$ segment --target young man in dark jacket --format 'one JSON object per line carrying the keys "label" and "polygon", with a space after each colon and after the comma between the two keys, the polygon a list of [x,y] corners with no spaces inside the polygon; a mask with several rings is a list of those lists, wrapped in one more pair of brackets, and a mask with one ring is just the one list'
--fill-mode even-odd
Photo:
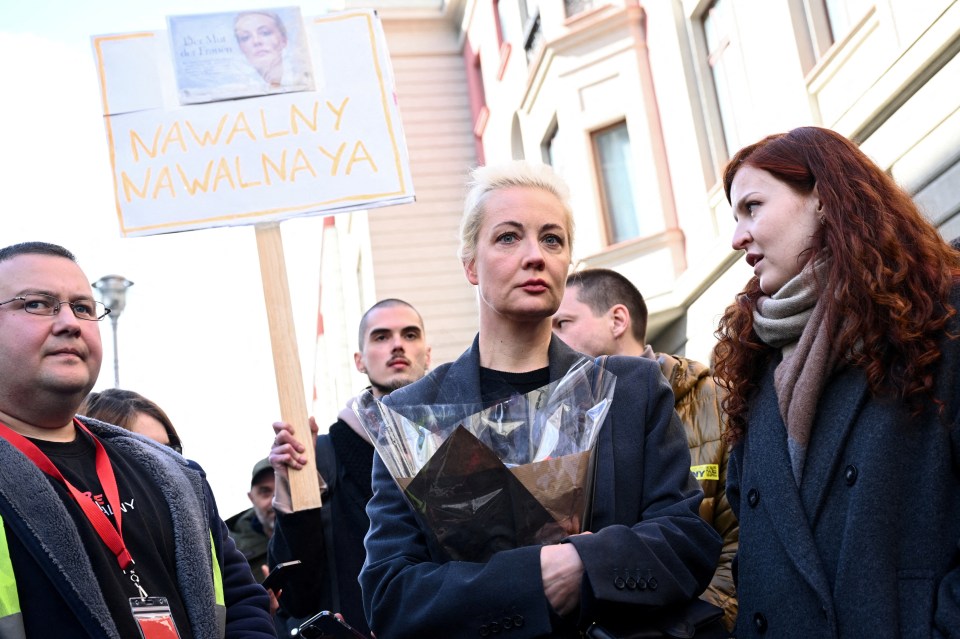
{"label": "young man in dark jacket", "polygon": [[[308,567],[299,572],[297,580],[286,586],[280,599],[281,607],[295,617],[304,618],[325,609],[341,612],[349,624],[364,632],[368,631],[357,578],[365,558],[363,540],[370,524],[365,508],[372,494],[371,481],[373,446],[350,406],[352,399],[326,434],[318,437],[316,445],[317,467],[326,485],[322,508],[291,512],[286,484],[286,465],[297,467],[304,462],[303,445],[294,439],[291,426],[281,422],[273,425],[278,437],[269,457],[277,469],[276,518],[275,531],[269,546],[270,565],[299,558]],[[368,376],[373,395],[379,398],[424,376],[430,364],[430,348],[426,342],[422,318],[409,303],[397,299],[388,299],[377,303],[364,314],[359,327],[359,351],[354,355],[357,369]]]}

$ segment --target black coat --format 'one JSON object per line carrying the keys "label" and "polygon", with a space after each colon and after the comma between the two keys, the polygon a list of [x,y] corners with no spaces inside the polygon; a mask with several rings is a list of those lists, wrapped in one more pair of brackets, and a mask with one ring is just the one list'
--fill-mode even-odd
{"label": "black coat", "polygon": [[[802,483],[799,489],[793,476],[773,382],[773,362],[750,408],[746,438],[732,452],[727,481],[727,496],[740,521],[737,588],[740,608],[736,636],[843,638],[960,637],[960,353],[960,339],[943,343],[935,394],[946,403],[946,424],[940,422],[932,405],[919,419],[909,415],[899,403],[870,396],[863,373],[848,368],[835,374],[821,395],[808,448]],[[955,317],[950,330],[960,331],[960,322]]]}
{"label": "black coat", "polygon": [[[675,412],[673,394],[654,361],[632,357],[610,357],[607,368],[617,376],[614,400],[598,437],[599,455],[591,534],[571,538],[582,559],[585,571],[581,591],[581,625],[598,618],[642,613],[643,609],[694,598],[704,590],[714,572],[721,546],[720,537],[698,514],[702,493],[691,474],[685,433]],[[366,539],[367,561],[360,575],[366,614],[376,635],[393,639],[432,637],[475,637],[503,629],[511,639],[552,636],[578,636],[574,629],[558,620],[545,597],[541,576],[539,545],[497,552],[487,563],[445,562],[418,523],[378,454],[373,471],[374,496],[367,507],[372,526]],[[390,394],[385,403],[394,406],[425,404],[476,404],[480,402],[479,353],[477,340],[470,349],[452,364],[443,365],[422,380]],[[554,336],[549,349],[550,381],[560,379],[581,356]]]}

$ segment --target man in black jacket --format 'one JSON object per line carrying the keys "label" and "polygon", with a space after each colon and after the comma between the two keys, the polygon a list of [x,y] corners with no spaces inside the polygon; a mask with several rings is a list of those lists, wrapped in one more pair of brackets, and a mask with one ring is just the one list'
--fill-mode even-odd
{"label": "man in black jacket", "polygon": [[[277,436],[269,458],[276,471],[277,483],[274,501],[276,516],[274,534],[269,545],[269,565],[297,559],[307,567],[283,588],[279,605],[294,618],[309,617],[323,609],[341,612],[348,623],[359,630],[368,632],[357,578],[365,558],[363,539],[370,523],[364,507],[372,494],[370,481],[372,469],[373,446],[351,407],[351,399],[327,434],[316,438],[316,458],[324,492],[320,509],[291,512],[286,467],[300,468],[306,461],[303,445],[294,438],[292,428],[282,421],[273,425]],[[426,342],[422,318],[409,303],[397,299],[386,299],[372,306],[361,319],[359,330],[359,351],[354,355],[357,369],[368,376],[373,395],[379,398],[424,376],[430,364],[430,348]],[[311,417],[311,427],[315,430],[317,426]]]}

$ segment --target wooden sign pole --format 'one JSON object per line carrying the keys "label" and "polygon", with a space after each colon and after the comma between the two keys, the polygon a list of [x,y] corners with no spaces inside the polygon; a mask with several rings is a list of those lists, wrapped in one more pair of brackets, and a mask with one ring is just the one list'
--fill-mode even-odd
{"label": "wooden sign pole", "polygon": [[310,430],[303,388],[303,380],[301,371],[279,223],[255,225],[264,296],[268,319],[280,405],[281,419],[293,426],[296,439],[305,445],[308,462],[301,470],[289,469],[289,479],[293,511],[321,507],[320,486],[317,476],[314,438]]}

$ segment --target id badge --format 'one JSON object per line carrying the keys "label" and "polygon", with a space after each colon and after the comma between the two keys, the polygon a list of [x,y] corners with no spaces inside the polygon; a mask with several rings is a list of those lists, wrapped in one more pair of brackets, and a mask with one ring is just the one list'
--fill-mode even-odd
{"label": "id badge", "polygon": [[167,599],[163,597],[135,597],[129,599],[132,613],[140,632],[141,639],[180,639]]}

